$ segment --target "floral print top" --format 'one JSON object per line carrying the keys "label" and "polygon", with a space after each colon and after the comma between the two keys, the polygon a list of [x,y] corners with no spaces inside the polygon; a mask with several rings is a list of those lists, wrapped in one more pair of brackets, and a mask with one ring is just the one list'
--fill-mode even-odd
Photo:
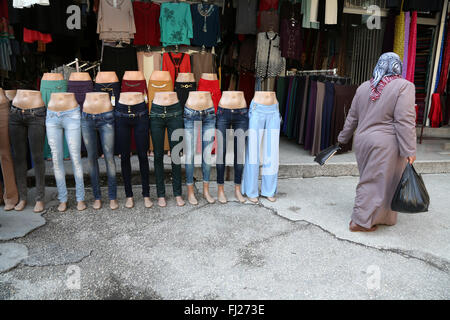
{"label": "floral print top", "polygon": [[161,4],[160,18],[159,18],[161,30],[161,41],[163,46],[179,45],[183,44],[190,45],[190,39],[193,38],[193,30],[190,6],[188,3],[171,3],[167,2]]}

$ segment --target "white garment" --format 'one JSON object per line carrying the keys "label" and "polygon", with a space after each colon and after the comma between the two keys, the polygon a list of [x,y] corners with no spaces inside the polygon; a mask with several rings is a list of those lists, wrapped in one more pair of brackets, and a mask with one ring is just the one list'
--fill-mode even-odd
{"label": "white garment", "polygon": [[31,6],[36,4],[38,5],[42,5],[46,6],[50,5],[49,0],[13,0],[13,7],[16,8],[23,9],[21,8],[31,7]]}
{"label": "white garment", "polygon": [[318,12],[319,0],[311,0],[310,13],[310,22],[317,22]]}
{"label": "white garment", "polygon": [[338,6],[338,0],[326,0],[325,15],[325,24],[337,24]]}

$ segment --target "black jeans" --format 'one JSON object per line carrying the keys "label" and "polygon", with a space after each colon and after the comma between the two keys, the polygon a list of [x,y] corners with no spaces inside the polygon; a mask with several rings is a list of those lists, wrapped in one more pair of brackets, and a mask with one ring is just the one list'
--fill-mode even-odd
{"label": "black jeans", "polygon": [[34,166],[36,185],[36,194],[35,201],[44,201],[45,193],[45,174],[44,147],[46,131],[45,123],[46,117],[46,107],[30,109],[21,109],[11,106],[9,118],[9,129],[10,141],[12,145],[16,179],[20,200],[27,200],[27,172],[28,168],[27,161],[27,153],[28,149],[27,138],[28,138],[31,153]]}
{"label": "black jeans", "polygon": [[147,105],[144,102],[139,104],[130,106],[121,104],[117,102],[115,109],[115,122],[116,134],[119,138],[119,147],[121,158],[121,170],[124,181],[126,197],[133,197],[133,194],[131,184],[131,163],[130,159],[131,145],[131,131],[133,127],[138,156],[141,176],[142,190],[143,197],[149,197],[149,165],[147,155],[147,151],[149,147],[149,132],[148,109]]}
{"label": "black jeans", "polygon": [[224,182],[225,163],[226,153],[226,131],[231,128],[233,130],[234,138],[234,183],[237,185],[241,185],[244,160],[244,153],[246,141],[245,135],[248,129],[249,121],[248,112],[248,108],[236,109],[227,109],[219,107],[216,116],[217,142],[217,160],[216,164],[217,172],[217,183],[223,186]]}
{"label": "black jeans", "polygon": [[[177,129],[182,130],[184,124],[183,119],[183,107],[178,103],[168,106],[163,106],[152,104],[150,115],[150,128],[152,140],[154,148],[155,178],[156,176],[157,194],[158,197],[165,197],[164,168],[163,158],[164,156],[164,147],[165,129],[167,129],[171,154],[172,178],[173,193],[175,197],[182,195],[181,168],[181,164],[179,160],[179,154],[173,154],[172,151],[177,144],[182,142],[182,132],[181,130],[176,140],[172,140],[172,133]],[[178,157],[178,161],[174,161],[174,157]]]}

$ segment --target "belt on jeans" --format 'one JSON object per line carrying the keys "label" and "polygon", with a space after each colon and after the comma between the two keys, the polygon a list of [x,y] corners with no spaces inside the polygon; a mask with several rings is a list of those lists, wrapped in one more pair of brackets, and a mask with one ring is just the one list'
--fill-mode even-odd
{"label": "belt on jeans", "polygon": [[201,115],[215,114],[215,111],[213,110],[209,111],[205,110],[201,110],[201,111],[190,109],[191,110],[195,113],[199,113]]}
{"label": "belt on jeans", "polygon": [[164,113],[159,113],[153,112],[153,108],[149,116],[152,118],[166,118],[180,116],[183,114],[183,111],[181,110],[175,112],[169,113],[167,113],[165,109]]}
{"label": "belt on jeans", "polygon": [[127,118],[131,118],[140,117],[145,115],[148,114],[148,111],[144,111],[137,113],[124,113],[119,111],[115,111],[115,115],[121,117]]}
{"label": "belt on jeans", "polygon": [[42,111],[46,111],[46,109],[47,108],[43,107],[28,109],[21,109],[16,107],[12,105],[11,106],[10,108],[12,112],[13,111],[19,112],[23,114],[27,113],[32,114],[36,112]]}

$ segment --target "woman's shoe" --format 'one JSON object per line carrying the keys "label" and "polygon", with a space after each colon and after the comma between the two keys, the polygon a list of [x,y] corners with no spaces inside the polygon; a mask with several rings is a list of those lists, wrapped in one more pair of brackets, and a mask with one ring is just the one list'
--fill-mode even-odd
{"label": "woman's shoe", "polygon": [[372,232],[377,230],[377,226],[374,226],[368,229],[358,225],[352,221],[350,221],[349,228],[350,231],[353,232]]}

